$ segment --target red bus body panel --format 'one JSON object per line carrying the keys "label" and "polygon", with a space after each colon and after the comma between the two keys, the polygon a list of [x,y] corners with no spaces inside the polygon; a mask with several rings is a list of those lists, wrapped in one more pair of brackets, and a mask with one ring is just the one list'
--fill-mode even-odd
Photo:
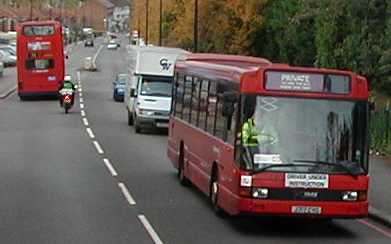
{"label": "red bus body panel", "polygon": [[[190,124],[171,115],[169,127],[167,154],[174,167],[178,168],[180,149],[183,143],[184,163],[184,175],[205,194],[209,195],[211,181],[212,167],[216,163],[219,173],[219,191],[218,200],[219,206],[231,215],[243,214],[293,216],[305,216],[297,214],[293,214],[291,210],[293,206],[314,206],[322,208],[322,213],[318,215],[312,215],[306,214],[305,217],[356,218],[368,216],[368,199],[353,202],[341,201],[293,200],[256,199],[241,196],[240,177],[252,173],[241,170],[234,158],[234,146]],[[282,96],[324,99],[367,100],[369,95],[366,79],[351,72],[334,70],[292,67],[282,64],[272,64],[261,59],[247,59],[246,57],[213,55],[201,54],[190,54],[186,60],[177,60],[176,71],[205,78],[222,79],[234,81],[240,84],[240,93],[255,93],[267,96]],[[264,90],[264,75],[267,70],[285,70],[302,72],[329,73],[348,75],[351,77],[351,93],[342,95],[320,93],[272,91]],[[343,174],[329,174],[329,185],[327,191],[358,191],[367,192],[370,179],[368,175],[362,175],[355,177]],[[285,173],[265,171],[252,176],[252,187],[264,187],[270,189],[285,189]],[[229,67],[234,63],[240,61],[240,65]],[[319,189],[304,189],[311,191],[322,191]]]}
{"label": "red bus body panel", "polygon": [[[64,77],[65,70],[64,57],[63,36],[61,24],[55,21],[36,21],[32,22],[26,22],[17,26],[17,53],[18,57],[17,61],[18,85],[18,92],[20,96],[24,96],[57,95],[58,90]],[[49,25],[54,26],[54,34],[46,36],[25,36],[22,29],[26,26],[43,26]],[[34,69],[26,69],[26,61],[32,57],[38,57],[44,59],[53,59],[54,63],[54,67],[49,69],[40,70]],[[44,50],[34,51],[29,48],[29,43],[44,43],[49,46],[49,50]]]}

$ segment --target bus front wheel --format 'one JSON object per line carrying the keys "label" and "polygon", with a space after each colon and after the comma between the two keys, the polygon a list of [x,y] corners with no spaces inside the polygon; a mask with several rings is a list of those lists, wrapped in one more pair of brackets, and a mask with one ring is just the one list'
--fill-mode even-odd
{"label": "bus front wheel", "polygon": [[181,185],[185,186],[189,186],[190,184],[190,182],[185,175],[184,170],[184,159],[183,146],[181,146],[180,154],[179,156],[178,173],[178,178]]}
{"label": "bus front wheel", "polygon": [[222,210],[218,204],[219,194],[219,187],[218,176],[218,172],[216,169],[212,175],[212,179],[210,187],[210,198],[212,205],[214,211],[218,216],[223,217],[225,216],[224,211]]}

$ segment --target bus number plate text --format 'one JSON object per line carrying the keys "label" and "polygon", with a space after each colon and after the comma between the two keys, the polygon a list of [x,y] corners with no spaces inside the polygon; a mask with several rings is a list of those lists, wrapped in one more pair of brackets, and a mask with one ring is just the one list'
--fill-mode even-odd
{"label": "bus number plate text", "polygon": [[321,207],[309,206],[292,206],[291,211],[292,213],[301,214],[320,214],[322,213],[322,209]]}

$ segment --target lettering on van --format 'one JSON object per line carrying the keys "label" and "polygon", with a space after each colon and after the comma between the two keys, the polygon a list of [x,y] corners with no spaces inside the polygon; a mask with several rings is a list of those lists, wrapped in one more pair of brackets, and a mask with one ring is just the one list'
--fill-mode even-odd
{"label": "lettering on van", "polygon": [[171,61],[170,63],[169,60],[166,58],[161,58],[160,60],[160,64],[162,71],[168,71],[172,65]]}

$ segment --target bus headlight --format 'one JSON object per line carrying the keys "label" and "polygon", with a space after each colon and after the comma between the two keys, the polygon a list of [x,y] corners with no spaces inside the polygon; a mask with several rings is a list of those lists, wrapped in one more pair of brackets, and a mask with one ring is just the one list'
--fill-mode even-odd
{"label": "bus headlight", "polygon": [[358,195],[357,191],[346,191],[348,192],[344,192],[342,195],[342,200],[345,201],[357,201],[358,197]]}
{"label": "bus headlight", "polygon": [[259,198],[263,199],[268,198],[268,189],[266,188],[253,188],[252,193],[253,198]]}

